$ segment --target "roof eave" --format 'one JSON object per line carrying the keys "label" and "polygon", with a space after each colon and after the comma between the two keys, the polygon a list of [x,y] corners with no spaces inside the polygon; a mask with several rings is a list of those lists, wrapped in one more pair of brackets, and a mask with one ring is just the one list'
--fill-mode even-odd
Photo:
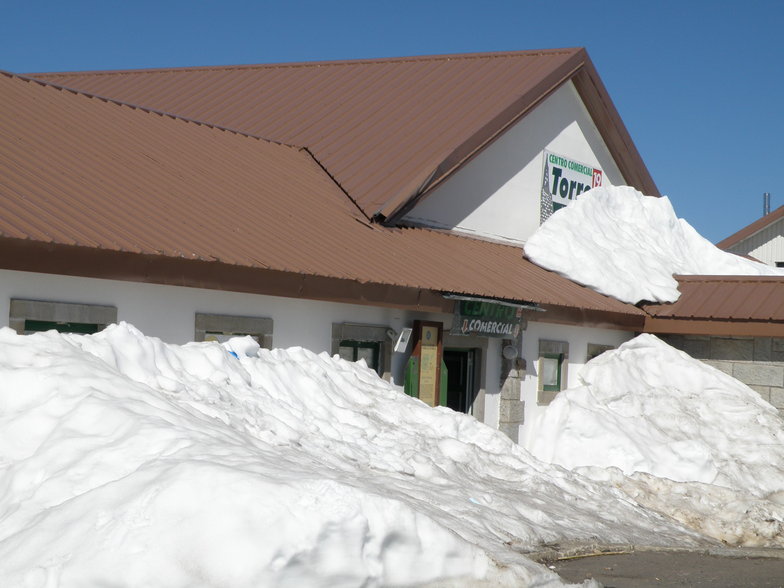
{"label": "roof eave", "polygon": [[452,312],[454,302],[446,299],[439,293],[428,289],[360,281],[356,280],[238,265],[216,261],[209,261],[162,255],[156,255],[31,240],[0,237],[0,269],[163,285],[187,287],[334,302],[377,306],[429,312]]}
{"label": "roof eave", "polygon": [[669,334],[715,336],[775,337],[784,337],[784,323],[771,321],[732,320],[711,319],[660,318],[650,316],[645,318],[644,332],[655,334]]}
{"label": "roof eave", "polygon": [[628,185],[635,187],[646,195],[657,196],[661,195],[615,106],[588,54],[585,51],[583,65],[572,78],[574,85],[595,123],[612,156]]}

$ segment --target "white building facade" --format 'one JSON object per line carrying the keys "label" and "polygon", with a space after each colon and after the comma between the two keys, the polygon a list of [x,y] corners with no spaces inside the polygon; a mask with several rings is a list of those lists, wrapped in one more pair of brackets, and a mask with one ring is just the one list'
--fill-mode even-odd
{"label": "white building facade", "polygon": [[[306,235],[293,211],[288,239],[260,240],[280,226],[241,226],[242,214],[215,221],[206,214],[172,235],[149,234],[141,221],[109,217],[118,239],[101,226],[88,235],[90,214],[70,217],[73,206],[47,212],[52,234],[40,231],[34,209],[23,222],[0,227],[0,324],[26,333],[53,328],[73,332],[95,332],[111,322],[127,321],[147,335],[175,344],[250,335],[265,347],[300,347],[365,362],[400,389],[423,398],[424,386],[435,389],[432,402],[465,412],[521,441],[535,434],[536,419],[558,391],[578,382],[579,369],[592,357],[633,337],[644,322],[639,309],[611,301],[538,268],[517,289],[456,284],[446,275],[424,283],[414,270],[423,262],[435,272],[463,264],[475,264],[476,273],[496,271],[492,260],[511,256],[525,266],[523,245],[544,219],[594,186],[630,184],[650,193],[655,188],[583,50],[421,59],[425,66],[460,67],[473,76],[478,63],[497,72],[493,60],[506,60],[520,68],[524,93],[485,124],[466,130],[458,143],[441,148],[458,154],[452,167],[426,153],[414,177],[431,177],[417,192],[408,193],[412,179],[403,177],[381,205],[369,196],[397,164],[380,160],[377,184],[351,173],[352,153],[335,165],[317,141],[311,145],[264,145],[256,134],[233,138],[221,128],[167,120],[153,111],[101,104],[87,96],[58,92],[21,80],[0,80],[19,94],[19,116],[31,116],[30,125],[9,124],[2,129],[18,145],[25,145],[26,133],[51,110],[89,123],[93,117],[110,130],[122,116],[141,137],[117,147],[119,154],[103,160],[101,151],[62,168],[37,167],[39,150],[29,150],[42,184],[55,183],[78,205],[114,190],[112,164],[118,175],[134,165],[131,190],[126,182],[116,190],[127,198],[140,198],[136,211],[175,214],[195,202],[214,202],[216,185],[202,188],[210,176],[219,174],[237,158],[270,169],[258,178],[243,165],[224,179],[237,192],[255,184],[246,199],[227,192],[226,207],[248,206],[247,212],[284,210],[290,200],[301,217],[316,206],[357,240],[343,246],[361,248],[363,235],[373,233],[369,248],[388,241],[382,223],[388,220],[389,256],[373,250],[379,264],[356,272],[325,257],[318,269],[299,253]],[[442,259],[419,260],[416,249],[406,259],[394,259],[401,238],[421,238],[424,232],[439,235],[421,242],[460,245],[455,251],[477,255],[464,261],[446,247]],[[48,194],[39,194],[25,177],[8,196],[21,211],[37,198],[46,206]],[[389,91],[400,85],[402,68],[418,66],[415,60],[380,60],[375,66],[389,70]],[[211,71],[170,73],[189,104],[200,99],[189,84],[191,75],[211,75]],[[166,192],[149,202],[144,198],[158,189],[153,173],[173,190],[186,183],[185,199],[166,201]],[[260,239],[251,259],[230,260],[226,237],[243,245]],[[552,59],[552,71],[534,84],[529,78],[528,59]],[[117,95],[118,100],[163,109],[155,96]],[[192,144],[199,164],[167,157]],[[363,139],[371,150],[385,143],[374,136],[350,136],[346,144]],[[463,121],[458,114],[433,133],[435,140]],[[10,183],[29,161],[21,159],[6,171]],[[493,324],[495,315],[508,317],[501,327],[471,327],[473,323]],[[380,73],[372,85],[380,100],[386,100]],[[355,66],[364,72],[366,62],[336,64],[341,73]],[[345,120],[347,129],[373,124],[374,120]],[[265,280],[273,273],[288,286],[271,288]],[[329,288],[303,288],[300,281],[309,278]],[[396,292],[419,293],[414,301],[394,298]],[[249,68],[229,71],[228,75],[256,75]],[[38,92],[43,98],[36,103],[21,92]],[[504,261],[509,273],[529,271]],[[452,73],[458,97],[463,76]],[[383,140],[394,126],[378,124]],[[326,290],[337,284],[345,286],[339,296]],[[59,269],[58,255],[68,257],[67,269]],[[123,271],[110,267],[114,258],[123,260]],[[189,275],[191,258],[202,267]],[[267,179],[275,180],[275,188],[264,193]],[[19,261],[18,251],[27,251],[27,265]],[[245,172],[248,180],[241,186],[232,186]],[[204,272],[214,267],[224,281]],[[303,189],[304,176],[316,178]],[[28,103],[43,111],[29,114]],[[479,310],[466,319],[465,308]],[[318,227],[323,238],[331,227]],[[332,242],[332,256],[342,254]],[[100,79],[87,75],[85,84]],[[128,93],[144,86],[131,84]]]}

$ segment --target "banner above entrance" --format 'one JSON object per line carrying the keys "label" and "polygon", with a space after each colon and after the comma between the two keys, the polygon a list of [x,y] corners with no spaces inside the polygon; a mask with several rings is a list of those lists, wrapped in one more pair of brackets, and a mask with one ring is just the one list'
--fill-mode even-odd
{"label": "banner above entrance", "polygon": [[545,150],[544,155],[544,163],[541,195],[540,224],[544,222],[554,212],[574,201],[578,195],[603,184],[603,170]]}
{"label": "banner above entrance", "polygon": [[519,335],[523,321],[522,312],[524,307],[518,306],[513,306],[489,301],[458,299],[455,305],[455,312],[450,333],[454,335],[476,335],[490,337],[514,339]]}

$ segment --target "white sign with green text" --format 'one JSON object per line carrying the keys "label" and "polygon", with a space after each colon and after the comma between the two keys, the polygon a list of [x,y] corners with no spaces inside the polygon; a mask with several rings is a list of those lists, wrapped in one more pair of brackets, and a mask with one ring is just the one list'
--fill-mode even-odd
{"label": "white sign with green text", "polygon": [[545,221],[554,212],[573,202],[579,195],[595,187],[601,186],[603,181],[603,173],[601,169],[577,161],[545,150],[541,198],[540,223]]}

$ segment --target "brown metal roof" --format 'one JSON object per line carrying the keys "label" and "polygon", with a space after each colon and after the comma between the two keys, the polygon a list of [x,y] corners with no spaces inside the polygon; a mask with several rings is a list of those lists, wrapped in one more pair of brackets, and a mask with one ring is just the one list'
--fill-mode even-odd
{"label": "brown metal roof", "polygon": [[646,321],[646,332],[686,332],[696,334],[724,334],[784,336],[784,277],[770,276],[677,276],[681,297],[673,304],[646,304],[642,309],[651,316]]}
{"label": "brown metal roof", "polygon": [[773,223],[784,217],[784,206],[782,206],[764,216],[730,236],[719,242],[716,246],[721,249],[727,250],[742,241],[767,227]]}
{"label": "brown metal roof", "polygon": [[555,50],[265,65],[121,71],[32,74],[36,77],[70,87],[237,130],[287,144],[306,146],[368,216],[392,217],[452,173],[566,81],[572,79],[628,183],[648,194],[658,195],[658,191],[584,49]]}
{"label": "brown metal roof", "polygon": [[424,229],[388,228],[368,222],[308,151],[66,90],[48,84],[3,73],[0,82],[0,261],[6,268],[320,298],[329,297],[344,300],[383,300],[387,293],[374,290],[378,285],[395,288],[396,296],[409,296],[411,289],[454,292],[523,301],[642,319],[641,311],[566,280],[523,259],[521,249]]}

